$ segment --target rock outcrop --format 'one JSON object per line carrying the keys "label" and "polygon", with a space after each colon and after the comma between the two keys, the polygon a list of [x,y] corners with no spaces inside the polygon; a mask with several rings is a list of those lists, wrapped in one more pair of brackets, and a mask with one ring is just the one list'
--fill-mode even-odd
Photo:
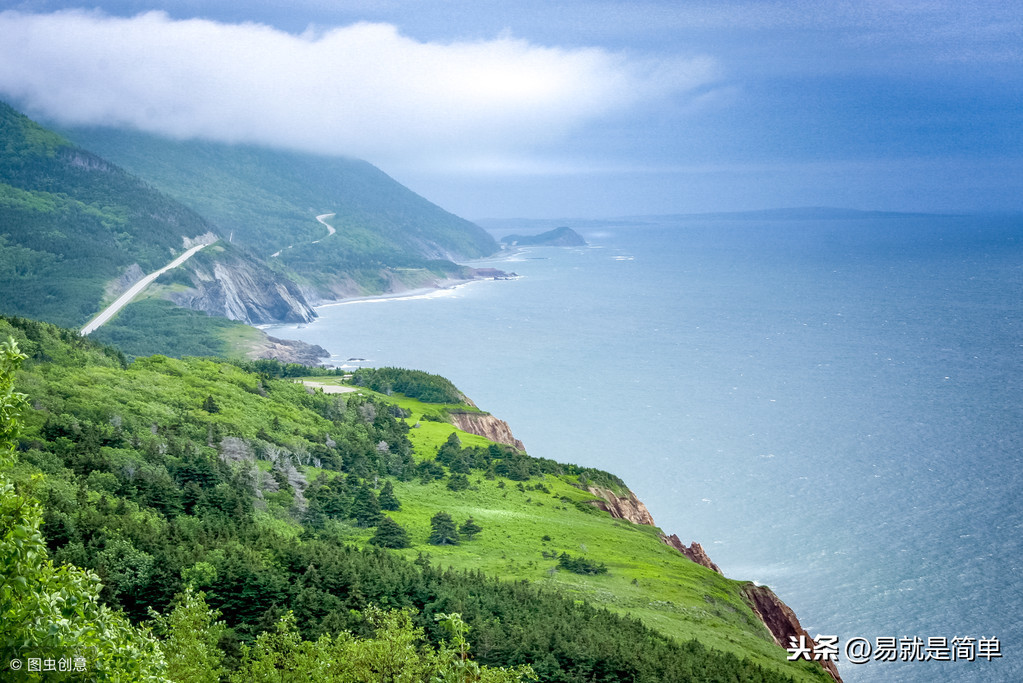
{"label": "rock outcrop", "polygon": [[[793,638],[798,642],[801,635],[805,638],[805,643],[809,646],[812,657],[814,650],[814,640],[801,626],[794,612],[768,587],[750,583],[743,586],[742,592],[747,602],[771,633],[776,643],[784,648],[790,647]],[[831,661],[821,661],[820,663],[827,673],[838,683],[842,682],[835,663]]]}
{"label": "rock outcrop", "polygon": [[486,413],[452,412],[451,416],[453,424],[460,430],[481,436],[495,442],[511,446],[521,451],[525,450],[523,443],[514,437],[509,426],[506,422]]}
{"label": "rock outcrop", "polygon": [[114,283],[111,288],[111,293],[118,295],[128,290],[134,284],[143,278],[145,274],[138,263],[132,263],[125,271]]}
{"label": "rock outcrop", "polygon": [[677,550],[694,562],[723,575],[721,569],[710,558],[699,543],[694,542],[689,546],[684,545],[676,534],[662,535],[661,539],[664,543]]}
{"label": "rock outcrop", "polygon": [[[744,599],[756,615],[765,625],[778,645],[784,648],[790,647],[790,638],[803,636],[812,653],[813,639],[801,626],[794,612],[768,587],[747,583],[742,590]],[[587,490],[602,500],[591,503],[608,512],[615,518],[624,519],[639,524],[656,525],[645,505],[630,491],[628,497],[624,498],[605,488],[589,486]],[[694,562],[723,575],[722,571],[710,558],[699,543],[694,542],[689,546],[684,545],[676,534],[660,536],[662,541]],[[833,661],[821,661],[822,668],[838,683],[843,682]]]}
{"label": "rock outcrop", "polygon": [[261,342],[250,348],[246,355],[250,359],[264,358],[277,360],[283,363],[299,363],[304,365],[313,366],[320,364],[321,359],[329,357],[330,353],[323,347],[296,340],[288,340],[272,337],[267,335]]}
{"label": "rock outcrop", "polygon": [[193,286],[187,290],[173,293],[169,297],[178,305],[250,324],[295,323],[311,321],[317,316],[296,284],[274,272],[259,260],[248,257],[236,248],[227,248],[216,245],[198,253],[186,264]]}
{"label": "rock outcrop", "polygon": [[592,501],[591,504],[609,513],[613,518],[626,520],[638,524],[656,526],[654,520],[644,504],[630,490],[627,497],[620,497],[610,490],[602,487],[588,486],[587,490],[602,500]]}

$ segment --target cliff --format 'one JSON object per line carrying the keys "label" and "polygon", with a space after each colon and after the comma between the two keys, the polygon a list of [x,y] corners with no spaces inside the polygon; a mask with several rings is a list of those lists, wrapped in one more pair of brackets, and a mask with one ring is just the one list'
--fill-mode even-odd
{"label": "cliff", "polygon": [[191,285],[187,290],[171,292],[170,298],[178,305],[250,324],[258,324],[308,322],[315,318],[316,314],[294,282],[276,273],[260,261],[229,245],[217,245],[197,254],[185,265]]}
{"label": "cliff", "polygon": [[591,486],[586,489],[593,495],[602,499],[591,503],[597,507],[609,513],[613,518],[622,519],[638,524],[656,526],[654,520],[644,504],[636,498],[635,494],[629,491],[627,498],[619,497],[609,489]]}
{"label": "cliff", "polygon": [[[782,647],[788,647],[794,637],[797,641],[800,636],[805,636],[805,641],[810,647],[812,654],[814,650],[812,637],[802,628],[794,612],[768,587],[748,583],[743,588],[743,594],[747,602],[771,633],[777,643]],[[835,663],[831,661],[820,661],[821,665],[825,670],[838,683],[842,682]]]}
{"label": "cliff", "polygon": [[[767,628],[778,645],[784,648],[789,647],[792,637],[804,636],[812,651],[812,638],[801,626],[794,612],[768,587],[749,583],[743,586],[742,593],[745,601]],[[608,489],[590,486],[586,490],[603,500],[592,502],[595,506],[608,512],[614,518],[625,519],[634,523],[656,526],[655,522],[644,504],[630,491],[628,497],[621,497]],[[722,571],[710,558],[699,543],[694,542],[689,546],[684,545],[676,534],[661,535],[662,542],[678,551],[692,561],[723,575]],[[838,683],[842,681],[834,662],[822,660],[821,665],[830,676]]]}
{"label": "cliff", "polygon": [[489,414],[462,412],[452,412],[451,418],[454,425],[459,429],[466,432],[482,436],[495,442],[511,446],[521,451],[526,451],[523,443],[514,437],[508,423]]}
{"label": "cliff", "polygon": [[285,363],[299,363],[304,365],[313,366],[319,365],[321,360],[330,356],[329,352],[321,346],[312,344],[297,340],[281,339],[266,335],[256,344],[251,347],[245,355],[250,359],[273,359]]}
{"label": "cliff", "polygon": [[674,548],[684,555],[692,561],[723,575],[721,569],[710,558],[699,543],[693,542],[690,546],[686,546],[682,543],[677,535],[673,534],[669,536],[663,534],[661,537],[662,542]]}

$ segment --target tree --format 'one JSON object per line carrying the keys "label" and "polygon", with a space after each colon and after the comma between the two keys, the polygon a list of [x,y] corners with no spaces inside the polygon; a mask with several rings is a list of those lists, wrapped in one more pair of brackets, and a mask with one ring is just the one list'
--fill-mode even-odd
{"label": "tree", "polygon": [[379,505],[382,510],[393,511],[400,510],[401,504],[394,494],[393,483],[388,479],[382,487],[378,496]]}
{"label": "tree", "polygon": [[218,413],[220,409],[212,395],[208,395],[205,399],[202,406],[203,410],[211,414]]}
{"label": "tree", "polygon": [[366,527],[378,525],[382,518],[381,507],[376,496],[370,488],[363,482],[356,487],[352,494],[352,505],[349,516],[357,521],[358,526]]}
{"label": "tree", "polygon": [[410,547],[410,541],[407,531],[400,525],[388,516],[385,516],[378,526],[375,535],[370,539],[370,543],[381,547],[397,549]]}
{"label": "tree", "polygon": [[459,535],[455,523],[448,513],[442,511],[435,514],[431,520],[431,526],[432,530],[429,539],[429,543],[435,545],[444,545],[448,544],[457,545],[459,542]]}
{"label": "tree", "polygon": [[574,558],[563,551],[559,557],[558,567],[574,573],[594,575],[601,574],[606,574],[608,570],[605,564],[596,562],[583,557]]}
{"label": "tree", "polygon": [[225,623],[217,620],[221,613],[209,608],[202,592],[196,593],[189,587],[177,597],[177,604],[169,615],[164,616],[154,611],[150,611],[155,631],[166,638],[159,643],[168,663],[168,676],[171,680],[192,683],[217,683],[223,670],[221,664],[224,655],[217,645],[225,629]]}
{"label": "tree", "polygon": [[462,491],[469,488],[469,480],[465,474],[457,473],[459,474],[451,474],[446,484],[447,488],[452,491]]}
{"label": "tree", "polygon": [[472,517],[469,517],[459,528],[460,533],[465,536],[467,540],[472,541],[473,537],[483,530],[483,527],[477,524]]}
{"label": "tree", "polygon": [[84,666],[91,680],[164,681],[165,661],[155,639],[145,630],[133,627],[122,614],[99,603],[101,584],[96,574],[73,566],[54,567],[41,533],[42,512],[38,500],[18,493],[3,472],[10,469],[15,461],[13,441],[18,429],[18,416],[25,403],[25,395],[13,391],[14,372],[24,358],[13,339],[0,345],[0,578],[0,661],[4,661],[5,681],[36,680],[30,671],[9,669],[9,662],[37,658],[73,663],[65,676],[56,671],[47,680],[71,680],[82,675],[73,671],[76,664]]}

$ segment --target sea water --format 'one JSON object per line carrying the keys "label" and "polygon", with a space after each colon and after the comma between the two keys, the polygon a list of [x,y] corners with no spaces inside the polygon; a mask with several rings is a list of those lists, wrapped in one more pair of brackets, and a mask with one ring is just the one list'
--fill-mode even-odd
{"label": "sea water", "polygon": [[[746,220],[702,218],[606,224],[581,230],[589,248],[528,248],[490,264],[522,276],[418,296],[326,306],[312,325],[273,327],[271,334],[322,344],[339,364],[404,366],[444,374],[485,409],[508,421],[532,455],[597,467],[620,474],[650,509],[661,529],[701,543],[727,576],[767,583],[794,609],[811,635],[838,635],[840,672],[847,681],[1023,681],[1023,299],[1023,220],[1007,217],[877,216],[854,219]],[[883,639],[998,638],[1000,659],[848,663],[844,647],[852,638]]]}

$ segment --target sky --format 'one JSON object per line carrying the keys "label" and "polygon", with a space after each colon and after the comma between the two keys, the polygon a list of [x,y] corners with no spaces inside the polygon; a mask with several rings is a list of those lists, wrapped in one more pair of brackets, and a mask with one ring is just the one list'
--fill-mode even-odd
{"label": "sky", "polygon": [[0,97],[32,116],[61,125],[116,125],[182,138],[201,138],[364,158],[442,207],[468,218],[584,218],[814,206],[903,211],[1022,211],[1023,195],[1023,6],[1002,0],[666,1],[520,0],[515,2],[354,0],[252,0],[245,2],[91,0],[85,4],[52,0],[0,0]]}

